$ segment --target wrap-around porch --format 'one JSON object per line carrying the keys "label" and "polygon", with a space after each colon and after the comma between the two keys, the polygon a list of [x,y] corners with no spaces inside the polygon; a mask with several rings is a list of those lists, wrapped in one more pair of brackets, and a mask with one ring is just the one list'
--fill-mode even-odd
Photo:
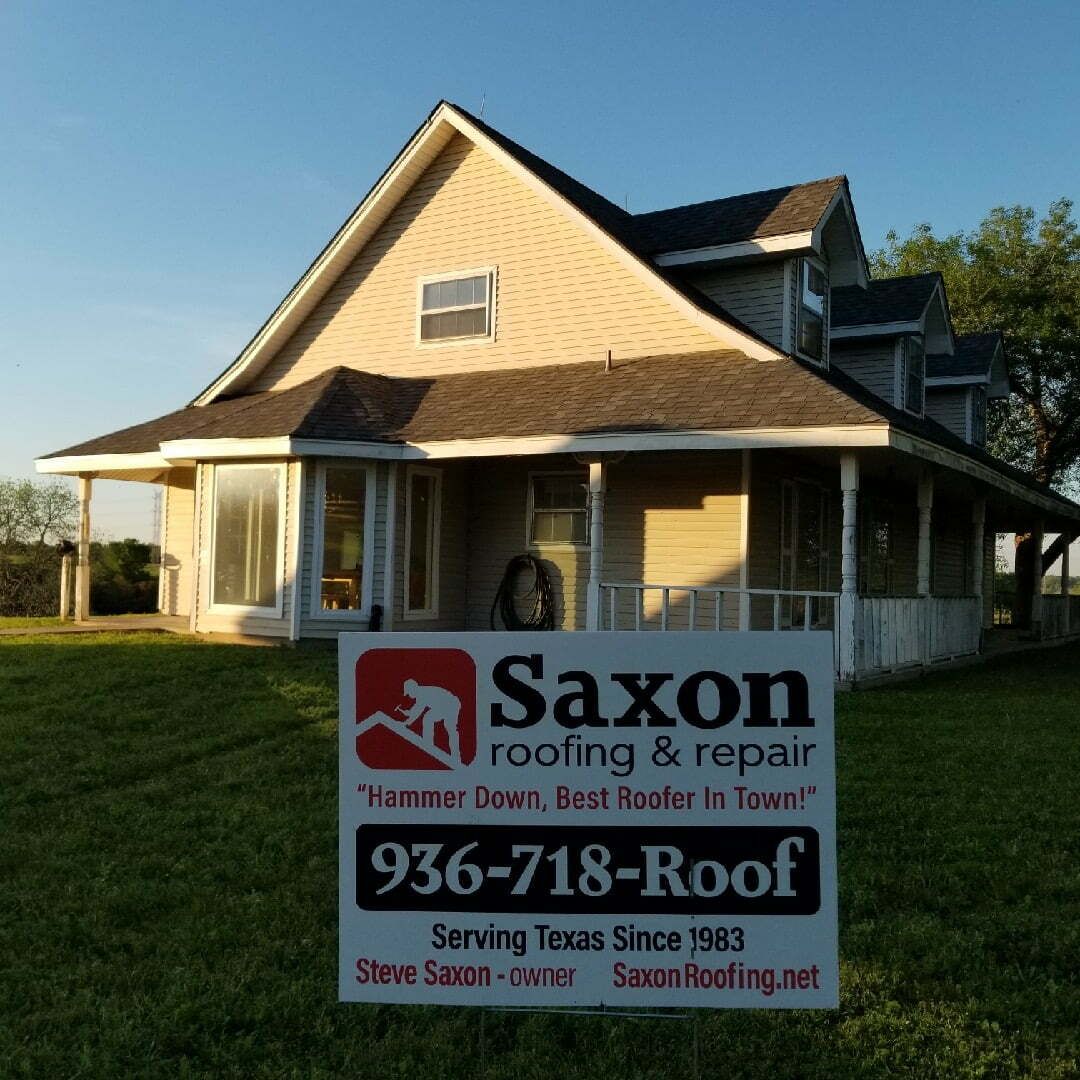
{"label": "wrap-around porch", "polygon": [[[976,477],[886,448],[806,448],[563,454],[404,461],[333,457],[177,463],[153,478],[166,487],[162,543],[161,612],[188,616],[191,630],[291,638],[335,635],[343,629],[418,630],[484,630],[491,625],[493,603],[508,560],[522,552],[536,555],[552,584],[557,628],[571,630],[827,630],[833,635],[837,676],[842,682],[976,654],[992,621],[995,531],[1073,531],[1076,524],[1032,503],[1025,492],[989,486]],[[1073,632],[1067,597],[1042,596],[1039,566],[1030,633],[1046,639]],[[89,538],[92,477],[79,479],[81,518],[75,618],[89,618]]]}

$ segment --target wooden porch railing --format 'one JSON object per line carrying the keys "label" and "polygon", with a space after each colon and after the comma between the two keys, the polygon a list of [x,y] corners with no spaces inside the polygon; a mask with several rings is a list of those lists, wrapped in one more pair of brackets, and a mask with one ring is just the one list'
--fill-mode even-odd
{"label": "wooden porch railing", "polygon": [[795,630],[828,630],[833,633],[835,665],[839,667],[839,640],[836,631],[839,619],[839,594],[834,592],[757,589],[623,582],[601,582],[600,630],[739,630],[742,596],[746,596],[747,620],[750,629]]}
{"label": "wooden porch railing", "polygon": [[857,644],[858,670],[863,673],[886,672],[911,666],[975,654],[979,651],[982,631],[982,601],[977,596],[964,597],[861,597],[859,601],[861,626]]}

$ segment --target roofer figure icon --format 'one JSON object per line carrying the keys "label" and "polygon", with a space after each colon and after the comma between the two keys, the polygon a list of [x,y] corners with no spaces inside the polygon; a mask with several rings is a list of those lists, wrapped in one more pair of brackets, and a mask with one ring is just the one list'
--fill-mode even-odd
{"label": "roofer figure icon", "polygon": [[403,695],[412,705],[400,704],[393,709],[397,718],[409,725],[418,721],[421,725],[420,737],[427,744],[435,747],[435,726],[441,724],[446,734],[450,756],[453,760],[461,762],[458,729],[461,704],[457,697],[442,687],[421,685],[412,679],[406,679],[403,689]]}

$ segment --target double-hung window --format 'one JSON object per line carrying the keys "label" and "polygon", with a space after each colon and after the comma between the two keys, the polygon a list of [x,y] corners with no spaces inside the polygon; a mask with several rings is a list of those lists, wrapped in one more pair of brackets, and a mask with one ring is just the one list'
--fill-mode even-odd
{"label": "double-hung window", "polygon": [[530,476],[529,503],[529,543],[533,545],[556,544],[585,545],[588,541],[587,477],[584,473],[535,473]]}
{"label": "double-hung window", "polygon": [[373,539],[371,524],[375,489],[373,468],[369,465],[327,463],[319,467],[317,475],[317,511],[315,545],[316,570],[314,577],[319,583],[318,593],[313,598],[313,615],[337,613],[365,616],[370,610],[371,555]]}
{"label": "double-hung window", "polygon": [[407,619],[434,618],[438,616],[438,580],[440,537],[441,474],[437,470],[418,466],[408,468],[406,481],[405,562],[405,581],[404,614]]}
{"label": "double-hung window", "polygon": [[[827,538],[829,510],[828,493],[824,488],[812,482],[784,480],[782,484],[781,497],[780,545],[781,552],[780,587],[786,593],[803,591],[817,592],[827,589],[829,561]],[[789,596],[782,597],[781,609],[782,625],[803,626],[806,618],[806,604],[810,604],[810,622],[818,626],[830,613],[829,606],[823,606],[821,597]]]}
{"label": "double-hung window", "polygon": [[863,594],[868,595],[886,595],[891,593],[893,585],[893,533],[891,515],[887,506],[868,499],[859,507],[863,534],[862,555],[859,566]]}
{"label": "double-hung window", "polygon": [[492,340],[494,328],[494,270],[489,269],[422,279],[420,283],[418,322],[418,338],[421,343],[432,343],[473,340]]}
{"label": "double-hung window", "polygon": [[797,334],[797,353],[818,363],[823,363],[826,355],[827,323],[827,303],[828,281],[826,273],[822,266],[808,257],[799,261],[799,296]]}
{"label": "double-hung window", "polygon": [[923,342],[919,336],[907,336],[902,341],[902,380],[904,409],[921,416],[924,408],[924,390],[925,358]]}
{"label": "double-hung window", "polygon": [[261,614],[280,615],[282,610],[283,531],[282,522],[285,499],[285,464],[242,464],[238,465],[219,465],[214,467],[211,576],[211,607],[249,609]]}

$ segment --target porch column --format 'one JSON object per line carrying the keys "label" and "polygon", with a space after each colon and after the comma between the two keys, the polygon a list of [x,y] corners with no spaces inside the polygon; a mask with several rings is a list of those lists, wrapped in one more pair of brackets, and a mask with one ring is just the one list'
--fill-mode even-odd
{"label": "porch column", "polygon": [[90,505],[92,493],[92,479],[90,474],[79,474],[78,481],[79,518],[77,542],[77,558],[75,580],[74,622],[85,622],[90,616]]}
{"label": "porch column", "polygon": [[1063,634],[1068,635],[1071,631],[1071,617],[1069,596],[1070,552],[1072,533],[1066,533],[1069,540],[1063,548],[1061,560],[1061,593],[1064,598],[1063,603]]}
{"label": "porch column", "polygon": [[841,455],[840,463],[842,498],[841,576],[841,594],[839,600],[839,616],[837,628],[839,651],[839,675],[842,682],[853,682],[856,672],[856,622],[858,611],[858,566],[857,545],[858,541],[857,512],[859,480],[858,458],[853,452],[846,452]]}
{"label": "porch column", "polygon": [[1031,628],[1032,636],[1037,640],[1042,638],[1042,589],[1044,569],[1043,564],[1044,522],[1040,517],[1033,528],[1033,576],[1031,606]]}
{"label": "porch column", "polygon": [[922,597],[930,596],[931,560],[931,530],[934,489],[933,475],[928,471],[921,475],[918,486],[918,536],[917,559],[917,594]]}
{"label": "porch column", "polygon": [[59,605],[59,619],[66,622],[70,614],[71,606],[71,568],[72,560],[70,552],[65,552],[61,558],[60,590]]}
{"label": "porch column", "polygon": [[599,460],[589,463],[590,547],[590,564],[587,594],[586,629],[594,631],[601,628],[601,604],[600,587],[603,571],[603,539],[607,465],[605,461]]}

